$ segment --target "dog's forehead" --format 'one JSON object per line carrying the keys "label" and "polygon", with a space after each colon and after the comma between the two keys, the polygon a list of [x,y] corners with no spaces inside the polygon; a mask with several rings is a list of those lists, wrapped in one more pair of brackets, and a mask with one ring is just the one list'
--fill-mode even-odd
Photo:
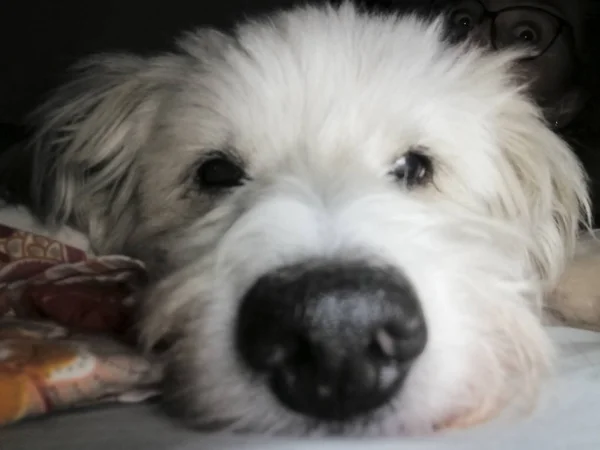
{"label": "dog's forehead", "polygon": [[343,147],[386,158],[407,146],[435,144],[436,139],[472,140],[489,125],[486,121],[494,115],[496,107],[506,90],[499,86],[506,84],[506,68],[497,62],[481,66],[473,53],[464,54],[444,42],[442,30],[438,23],[425,22],[415,17],[393,18],[361,16],[350,10],[336,13],[309,12],[284,15],[268,24],[252,23],[239,30],[235,43],[202,69],[198,103],[209,102],[211,132],[227,134],[228,145],[246,152],[255,152],[273,157],[279,152],[313,150],[322,155],[330,149]]}

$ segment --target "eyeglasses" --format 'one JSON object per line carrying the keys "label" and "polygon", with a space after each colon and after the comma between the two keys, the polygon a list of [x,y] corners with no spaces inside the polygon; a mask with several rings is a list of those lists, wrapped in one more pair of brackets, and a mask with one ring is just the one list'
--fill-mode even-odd
{"label": "eyeglasses", "polygon": [[452,35],[456,40],[464,40],[474,28],[481,24],[487,19],[491,21],[491,42],[494,49],[500,49],[515,46],[527,46],[532,52],[530,59],[538,58],[549,49],[569,24],[562,18],[540,8],[525,6],[510,7],[497,11],[490,11],[486,9],[485,5],[478,0],[460,0],[454,2],[446,8]]}

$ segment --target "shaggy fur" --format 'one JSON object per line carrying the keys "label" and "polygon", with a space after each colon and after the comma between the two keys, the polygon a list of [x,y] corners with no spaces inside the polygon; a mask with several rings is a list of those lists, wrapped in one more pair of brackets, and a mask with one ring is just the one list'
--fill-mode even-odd
{"label": "shaggy fur", "polygon": [[[532,400],[552,362],[552,348],[542,325],[543,296],[554,289],[574,249],[579,225],[590,215],[584,173],[566,144],[549,129],[511,70],[521,52],[486,53],[467,44],[453,46],[445,41],[441,23],[410,16],[369,16],[344,3],[341,7],[303,7],[240,25],[231,35],[200,29],[181,38],[176,52],[148,58],[125,55],[99,55],[81,66],[73,82],[60,89],[38,114],[39,129],[34,142],[34,212],[51,225],[69,224],[88,235],[96,252],[127,253],[146,261],[153,281],[142,297],[141,336],[147,349],[165,338],[173,342],[169,352],[165,400],[193,426],[268,433],[374,435],[411,434],[477,423],[497,415],[516,399]],[[415,289],[427,322],[429,341],[398,394],[386,406],[364,417],[340,423],[314,420],[286,409],[272,394],[263,380],[251,374],[233,349],[233,330],[241,297],[260,276],[290,264],[332,259],[380,263],[401,269]],[[246,172],[243,185],[215,193],[198,185],[196,171],[216,151],[235,162]],[[431,161],[431,171],[426,181],[414,186],[393,177],[395,165],[416,148]]]}

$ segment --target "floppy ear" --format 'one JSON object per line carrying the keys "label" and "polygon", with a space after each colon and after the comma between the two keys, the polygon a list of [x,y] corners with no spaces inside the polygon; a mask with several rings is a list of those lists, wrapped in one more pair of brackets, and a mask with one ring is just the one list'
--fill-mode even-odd
{"label": "floppy ear", "polygon": [[96,250],[119,251],[133,228],[136,202],[132,198],[136,193],[137,180],[136,161],[147,144],[165,97],[180,87],[190,69],[208,59],[218,57],[227,46],[233,45],[231,37],[209,28],[182,35],[177,42],[178,53],[170,53],[150,58],[143,58],[129,54],[98,55],[75,67],[73,80],[60,88],[33,116],[37,131],[30,146],[33,163],[32,188],[32,205],[35,213],[48,224],[70,224],[87,234]]}
{"label": "floppy ear", "polygon": [[565,264],[571,260],[575,250],[577,238],[581,227],[590,227],[591,219],[591,210],[586,175],[579,161],[564,140],[554,133],[532,104],[523,99],[513,103],[499,119],[499,138],[509,166],[506,171],[508,190],[503,199],[503,208],[513,222],[521,222],[529,231],[531,242],[529,254],[548,290],[552,290],[556,285],[565,268]]}
{"label": "floppy ear", "polygon": [[136,181],[135,161],[146,143],[164,92],[177,66],[177,59],[173,56],[149,59],[124,54],[97,56],[76,67],[74,79],[63,86],[34,114],[37,130],[31,144],[33,167],[31,191],[33,211],[48,225],[69,224],[88,234],[93,246],[98,250],[115,251],[126,236],[131,218],[131,198],[135,195]]}

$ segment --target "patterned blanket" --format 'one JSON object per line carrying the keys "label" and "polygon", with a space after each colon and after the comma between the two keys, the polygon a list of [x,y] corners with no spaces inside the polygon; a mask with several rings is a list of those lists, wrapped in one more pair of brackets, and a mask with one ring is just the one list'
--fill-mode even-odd
{"label": "patterned blanket", "polygon": [[89,257],[84,252],[47,238],[0,225],[0,426],[29,417],[48,413],[52,411],[103,402],[124,402],[141,401],[155,394],[154,388],[161,377],[160,364],[137,353],[134,349],[131,330],[134,301],[132,295],[144,280],[145,274],[143,266],[140,262],[121,256]]}

